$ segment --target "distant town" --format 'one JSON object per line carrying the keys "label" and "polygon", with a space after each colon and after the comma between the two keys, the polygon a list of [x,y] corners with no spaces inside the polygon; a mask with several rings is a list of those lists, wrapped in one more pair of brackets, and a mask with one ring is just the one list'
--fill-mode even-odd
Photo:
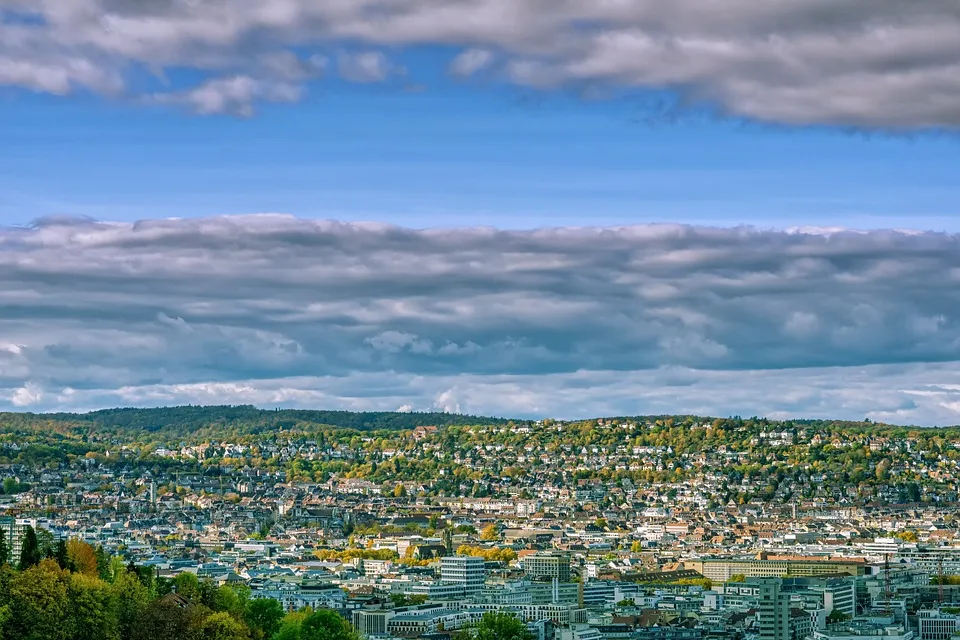
{"label": "distant town", "polygon": [[[315,615],[336,615],[350,635],[375,640],[464,637],[503,616],[520,623],[525,637],[537,640],[953,640],[960,637],[959,429],[921,429],[862,422],[661,416],[529,421],[441,414],[262,411],[249,407],[182,407],[150,410],[113,410],[88,414],[0,414],[0,525],[5,576],[0,582],[0,607],[0,638],[165,638],[149,616],[166,620],[204,609],[193,623],[199,638],[314,638],[281,634]],[[145,595],[126,620],[117,612],[107,635],[81,625],[41,632],[29,585],[44,571],[69,582],[85,572],[108,594],[118,580],[133,580]],[[129,584],[110,598],[120,613]],[[268,602],[275,608],[272,621],[257,612]],[[64,588],[68,611],[75,592]]]}

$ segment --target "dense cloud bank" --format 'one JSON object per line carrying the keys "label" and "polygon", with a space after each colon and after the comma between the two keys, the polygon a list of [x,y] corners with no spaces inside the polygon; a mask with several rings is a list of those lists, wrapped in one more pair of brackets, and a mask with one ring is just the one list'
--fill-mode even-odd
{"label": "dense cloud bank", "polygon": [[[305,89],[331,73],[352,82],[406,82],[418,73],[394,61],[409,47],[435,46],[448,52],[449,73],[455,77],[502,81],[533,88],[570,87],[595,94],[622,89],[677,89],[684,100],[715,105],[733,115],[787,124],[821,124],[900,129],[956,127],[960,124],[960,4],[952,0],[792,0],[704,2],[697,0],[341,0],[0,0],[0,83],[60,95],[81,89],[150,102],[183,104],[200,113],[251,114],[256,103],[299,101]],[[193,86],[164,87],[168,71],[197,70],[202,78]],[[157,91],[145,91],[143,77],[156,77]]]}
{"label": "dense cloud bank", "polygon": [[960,254],[957,236],[933,233],[760,231],[667,225],[503,231],[480,228],[415,231],[385,225],[306,221],[280,215],[113,224],[49,219],[32,228],[0,230],[0,392],[7,405],[34,409],[193,402],[252,402],[263,405],[392,409],[404,406],[485,413],[559,416],[676,411],[718,414],[824,415],[926,423],[959,422],[960,356]]}

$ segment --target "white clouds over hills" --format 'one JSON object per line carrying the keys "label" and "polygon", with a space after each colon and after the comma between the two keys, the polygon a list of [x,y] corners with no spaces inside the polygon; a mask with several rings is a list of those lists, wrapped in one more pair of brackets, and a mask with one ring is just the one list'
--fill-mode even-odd
{"label": "white clouds over hills", "polygon": [[196,87],[176,87],[147,101],[184,103],[206,114],[221,111],[248,115],[257,101],[295,101],[321,73],[315,61],[336,57],[343,78],[361,82],[387,81],[394,66],[389,59],[412,47],[442,47],[453,74],[461,77],[481,72],[493,78],[526,87],[568,87],[580,90],[675,89],[686,101],[710,103],[735,116],[789,124],[820,124],[891,129],[956,128],[960,123],[960,4],[952,0],[791,0],[702,2],[697,0],[501,0],[207,0],[0,0],[0,83],[59,95],[82,89],[110,95],[136,93],[131,78],[165,77],[168,70],[190,69],[206,76]]}
{"label": "white clouds over hills", "polygon": [[863,417],[924,424],[960,422],[960,238],[947,234],[891,232],[784,232],[663,225],[617,228],[561,228],[522,232],[477,228],[416,231],[384,225],[308,221],[282,216],[249,216],[116,224],[50,219],[31,228],[0,230],[0,404],[32,409],[91,408],[104,405],[239,402],[272,405],[394,409],[403,405],[483,413],[568,416],[621,413],[684,412]]}

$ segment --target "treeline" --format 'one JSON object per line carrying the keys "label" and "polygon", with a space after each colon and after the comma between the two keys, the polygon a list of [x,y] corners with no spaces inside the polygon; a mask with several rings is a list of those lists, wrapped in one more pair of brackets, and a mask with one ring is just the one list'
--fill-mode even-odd
{"label": "treeline", "polygon": [[127,564],[80,540],[54,542],[48,532],[28,528],[24,534],[23,551],[16,562],[10,559],[6,542],[0,537],[0,640],[360,640],[351,626],[335,611],[323,610],[286,613],[278,600],[252,598],[250,589],[243,585],[217,585],[188,572],[171,579],[158,577],[152,567]]}
{"label": "treeline", "polygon": [[[734,416],[723,418],[708,416],[684,415],[648,415],[644,416],[626,416],[596,419],[608,422],[633,422],[643,424],[649,423],[666,427],[691,427],[695,425],[711,424],[714,428],[735,429],[745,429],[752,432],[765,429],[780,430],[810,429],[815,431],[839,434],[865,434],[900,437],[913,436],[920,434],[938,434],[945,437],[960,436],[960,426],[928,427],[889,424],[870,420],[805,419],[799,418],[781,420],[755,416],[751,417]],[[597,420],[587,420],[586,423],[595,424]]]}
{"label": "treeline", "polygon": [[486,561],[495,561],[507,563],[514,561],[518,557],[516,551],[508,547],[503,548],[499,547],[482,547],[466,545],[461,545],[456,550],[456,555],[461,556],[469,556],[482,558]]}
{"label": "treeline", "polygon": [[157,408],[124,408],[108,409],[86,413],[56,413],[44,414],[22,413],[0,413],[0,426],[16,429],[39,425],[57,430],[68,429],[85,429],[117,432],[142,431],[154,433],[191,434],[199,430],[214,429],[245,433],[256,433],[285,429],[310,429],[322,427],[330,427],[362,431],[386,430],[390,431],[407,430],[424,425],[440,426],[507,423],[505,419],[433,412],[364,412],[309,410],[263,410],[250,405],[224,406],[190,406]]}

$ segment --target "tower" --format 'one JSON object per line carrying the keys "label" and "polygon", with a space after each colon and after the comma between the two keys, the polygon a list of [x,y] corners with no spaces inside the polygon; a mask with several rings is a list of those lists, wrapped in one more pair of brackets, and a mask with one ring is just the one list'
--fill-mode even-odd
{"label": "tower", "polygon": [[890,554],[884,554],[884,581],[885,579],[884,587],[885,609],[886,613],[889,615],[891,611],[891,601],[892,595],[890,569],[889,558]]}
{"label": "tower", "polygon": [[781,592],[782,580],[778,578],[761,578],[757,580],[759,588],[759,601],[757,615],[760,640],[790,640],[789,615],[789,597]]}
{"label": "tower", "polygon": [[449,527],[444,529],[442,536],[444,545],[446,550],[446,555],[453,555],[453,546],[452,533]]}

